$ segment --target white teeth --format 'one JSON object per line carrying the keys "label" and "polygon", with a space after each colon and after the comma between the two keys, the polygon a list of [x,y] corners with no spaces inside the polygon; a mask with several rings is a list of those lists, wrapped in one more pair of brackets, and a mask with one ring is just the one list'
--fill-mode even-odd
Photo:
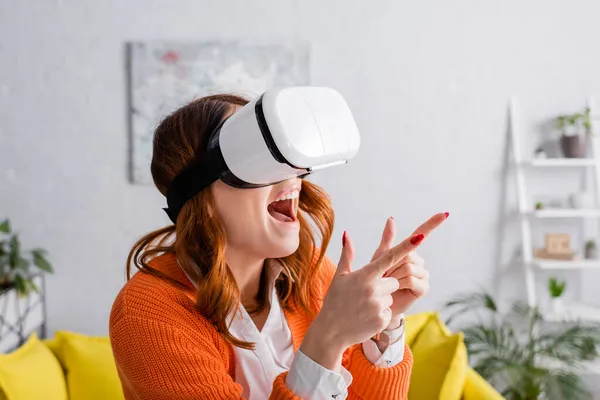
{"label": "white teeth", "polygon": [[274,202],[293,199],[299,198],[299,191],[297,190],[295,190],[291,192],[282,197],[275,200]]}

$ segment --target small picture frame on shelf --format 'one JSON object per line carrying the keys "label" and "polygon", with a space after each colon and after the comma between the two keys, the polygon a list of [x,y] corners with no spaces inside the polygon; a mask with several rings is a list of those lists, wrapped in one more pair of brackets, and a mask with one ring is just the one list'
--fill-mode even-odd
{"label": "small picture frame on shelf", "polygon": [[559,234],[546,234],[545,239],[545,251],[550,255],[564,256],[567,255],[572,254],[571,246],[571,242],[570,235],[565,233]]}

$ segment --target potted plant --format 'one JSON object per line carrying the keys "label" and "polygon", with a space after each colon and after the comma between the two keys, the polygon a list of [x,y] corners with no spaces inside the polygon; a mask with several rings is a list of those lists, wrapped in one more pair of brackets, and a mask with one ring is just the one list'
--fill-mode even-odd
{"label": "potted plant", "polygon": [[551,304],[552,312],[556,315],[562,314],[564,309],[562,300],[561,296],[562,296],[566,288],[566,281],[562,281],[554,277],[550,277],[548,282],[548,286],[549,292],[551,299]]}
{"label": "potted plant", "polygon": [[585,245],[585,258],[594,260],[598,258],[597,247],[597,246],[594,240],[588,240]]}
{"label": "potted plant", "polygon": [[563,115],[556,118],[556,122],[557,126],[562,132],[560,143],[563,153],[566,158],[580,158],[585,156],[585,148],[584,141],[581,134],[582,123],[585,119],[584,115],[580,113],[569,115]]}
{"label": "potted plant", "polygon": [[535,205],[535,210],[540,210],[544,209],[544,204],[541,202],[536,202]]}
{"label": "potted plant", "polygon": [[568,324],[546,324],[542,315],[537,307],[531,307],[520,302],[515,302],[507,313],[501,313],[494,298],[486,292],[460,295],[446,304],[446,308],[451,312],[448,323],[460,316],[467,316],[468,324],[459,326],[463,332],[470,363],[477,372],[495,387],[507,400],[578,400],[589,399],[590,395],[581,378],[586,367],[585,362],[598,357],[597,349],[600,344],[600,325],[576,322]]}
{"label": "potted plant", "polygon": [[22,251],[18,234],[11,232],[11,227],[9,219],[0,222],[0,292],[8,289],[15,288],[21,297],[29,294],[32,290],[37,291],[38,289],[34,282],[34,278],[37,272],[42,272],[52,273],[54,269],[46,257],[46,250],[39,248],[28,251]]}

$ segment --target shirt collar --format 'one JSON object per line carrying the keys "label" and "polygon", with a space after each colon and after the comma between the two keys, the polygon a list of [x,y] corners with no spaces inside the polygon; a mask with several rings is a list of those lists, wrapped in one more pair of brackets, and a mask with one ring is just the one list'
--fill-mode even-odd
{"label": "shirt collar", "polygon": [[[284,265],[283,261],[276,259],[267,259],[264,264],[264,268],[266,268],[268,283],[268,288],[270,292],[275,285],[276,280],[277,280],[283,272],[287,274],[287,270]],[[196,283],[189,275],[184,269],[179,266],[179,263],[174,260],[179,267],[174,271],[171,270],[171,277],[176,278],[179,282],[196,287]]]}
{"label": "shirt collar", "polygon": [[283,262],[277,259],[266,259],[264,267],[267,271],[268,287],[270,291],[275,286],[275,282],[284,271],[284,266]]}

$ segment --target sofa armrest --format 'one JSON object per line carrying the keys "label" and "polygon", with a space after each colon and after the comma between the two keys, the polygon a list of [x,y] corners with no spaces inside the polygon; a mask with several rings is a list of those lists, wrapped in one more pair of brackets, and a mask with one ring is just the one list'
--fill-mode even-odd
{"label": "sofa armrest", "polygon": [[482,377],[472,368],[468,366],[465,384],[464,386],[462,400],[479,400],[483,399],[490,400],[504,400],[504,398]]}

